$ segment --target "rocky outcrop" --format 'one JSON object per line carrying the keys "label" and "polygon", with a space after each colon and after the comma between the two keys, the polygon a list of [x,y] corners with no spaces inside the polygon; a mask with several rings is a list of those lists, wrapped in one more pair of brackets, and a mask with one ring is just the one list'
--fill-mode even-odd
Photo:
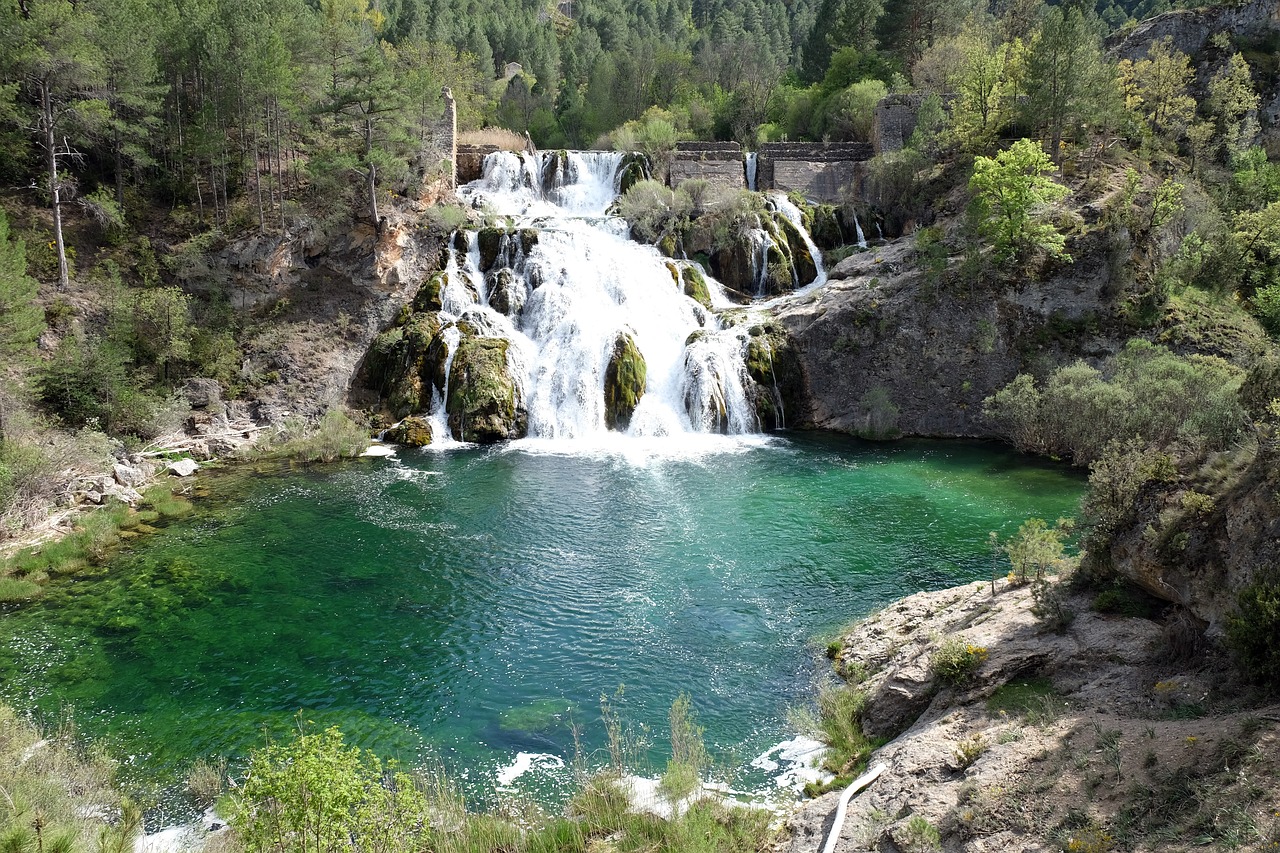
{"label": "rocky outcrop", "polygon": [[1263,441],[1262,450],[1249,461],[1247,451],[1236,451],[1237,460],[1220,460],[1227,480],[1216,490],[1205,484],[1198,470],[1168,481],[1151,483],[1139,494],[1134,517],[1112,540],[1106,558],[1111,569],[1161,599],[1180,605],[1200,621],[1209,638],[1221,639],[1228,618],[1237,611],[1239,591],[1280,564],[1280,515],[1276,511],[1276,495],[1280,493],[1280,451]]}
{"label": "rocky outcrop", "polygon": [[1077,358],[1100,358],[1118,350],[1129,333],[1116,318],[1115,295],[1122,287],[1123,264],[1116,264],[1100,238],[1076,254],[1080,261],[1038,281],[1024,281],[996,286],[965,282],[957,275],[922,271],[913,246],[905,240],[851,256],[831,269],[829,285],[802,298],[781,300],[774,310],[778,322],[792,337],[805,378],[810,414],[806,426],[846,431],[868,437],[919,436],[984,436],[990,433],[981,411],[983,399],[1035,364],[1057,364]]}
{"label": "rocky outcrop", "polygon": [[[1249,793],[1256,780],[1278,772],[1279,707],[1262,698],[1246,699],[1221,659],[1188,662],[1171,655],[1161,619],[1104,615],[1091,611],[1088,596],[1064,596],[1060,603],[1075,618],[1061,634],[1035,616],[1036,601],[1029,586],[1012,587],[1002,580],[922,593],[898,601],[846,632],[837,645],[836,668],[867,696],[861,723],[869,734],[891,738],[869,761],[886,769],[872,785],[852,799],[834,849],[839,853],[894,850],[999,851],[1107,850],[1123,825],[1129,850],[1189,850],[1226,831],[1212,822],[1216,809],[1240,808],[1255,818],[1270,814],[1273,799]],[[833,791],[804,804],[788,821],[790,836],[779,848],[792,853],[816,853],[828,834],[839,794]],[[971,679],[945,684],[934,675],[933,658],[945,640],[983,657]],[[1224,753],[1268,755],[1244,777],[1239,760],[1224,759]]]}
{"label": "rocky outcrop", "polygon": [[622,431],[626,430],[645,390],[647,375],[647,370],[644,358],[631,335],[623,333],[617,337],[605,371],[604,387],[605,420],[607,428]]}
{"label": "rocky outcrop", "polygon": [[1189,55],[1195,55],[1204,49],[1215,34],[1228,33],[1237,36],[1256,36],[1268,33],[1280,32],[1280,7],[1272,0],[1253,0],[1245,3],[1216,5],[1194,9],[1181,9],[1164,13],[1143,21],[1130,31],[1109,41],[1108,52],[1113,59],[1128,59],[1134,61],[1145,58],[1152,44],[1164,38],[1169,38],[1173,48]]}

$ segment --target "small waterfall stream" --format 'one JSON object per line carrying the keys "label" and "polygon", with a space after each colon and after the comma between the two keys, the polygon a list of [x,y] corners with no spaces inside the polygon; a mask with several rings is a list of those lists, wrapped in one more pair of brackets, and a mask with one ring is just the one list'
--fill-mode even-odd
{"label": "small waterfall stream", "polygon": [[[683,292],[677,278],[678,264],[627,238],[627,224],[605,213],[617,196],[621,154],[605,152],[548,152],[532,155],[499,152],[486,157],[483,177],[458,192],[470,204],[512,225],[502,238],[497,260],[484,271],[478,233],[451,242],[439,317],[456,346],[460,331],[508,340],[506,357],[531,438],[580,439],[607,432],[606,375],[622,341],[630,340],[643,358],[644,386],[625,432],[646,437],[702,432],[737,434],[759,431],[745,361],[746,333],[737,329],[723,329],[714,315]],[[433,394],[431,420],[443,428],[448,395]],[[537,228],[536,241],[523,236],[528,228]]]}

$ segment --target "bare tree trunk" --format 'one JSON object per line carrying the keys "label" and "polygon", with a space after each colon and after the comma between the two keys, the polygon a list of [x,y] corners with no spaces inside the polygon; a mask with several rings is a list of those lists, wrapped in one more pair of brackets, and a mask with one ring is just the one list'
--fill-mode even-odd
{"label": "bare tree trunk", "polygon": [[51,201],[56,249],[58,260],[58,283],[60,288],[67,288],[69,284],[69,266],[67,260],[63,232],[61,212],[61,194],[57,166],[57,143],[54,124],[55,116],[49,81],[43,80],[39,83],[41,99],[41,122],[43,126],[46,157],[47,178]]}
{"label": "bare tree trunk", "polygon": [[368,169],[366,175],[367,186],[370,202],[370,209],[376,229],[381,233],[381,226],[376,195],[376,167],[372,157],[372,145],[373,123],[371,119],[366,118],[364,125],[365,156]]}

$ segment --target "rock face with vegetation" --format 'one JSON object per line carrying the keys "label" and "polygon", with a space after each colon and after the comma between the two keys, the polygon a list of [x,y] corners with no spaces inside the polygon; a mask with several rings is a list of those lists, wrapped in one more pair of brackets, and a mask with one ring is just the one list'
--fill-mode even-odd
{"label": "rock face with vegetation", "polygon": [[[878,780],[852,800],[836,852],[889,850],[1007,851],[1012,850],[1189,850],[1210,842],[1227,847],[1247,838],[1261,849],[1280,839],[1277,790],[1254,782],[1280,773],[1280,705],[1231,676],[1231,666],[1186,658],[1178,617],[1135,592],[1103,599],[1033,584],[1014,587],[1003,579],[949,590],[915,594],[884,609],[845,633],[830,649],[841,684],[826,689],[852,698],[826,704],[846,709],[843,724],[888,740],[870,759],[886,768]],[[815,798],[790,819],[790,853],[820,850],[839,792]],[[1045,619],[1050,610],[1071,617]]]}

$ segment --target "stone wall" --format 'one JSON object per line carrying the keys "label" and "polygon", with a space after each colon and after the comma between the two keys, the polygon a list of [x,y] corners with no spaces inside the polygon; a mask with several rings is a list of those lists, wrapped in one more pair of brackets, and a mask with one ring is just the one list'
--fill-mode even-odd
{"label": "stone wall", "polygon": [[679,142],[672,157],[668,178],[669,185],[675,186],[687,179],[702,179],[715,186],[730,189],[743,189],[746,185],[744,159],[741,147],[737,142]]}
{"label": "stone wall", "polygon": [[865,143],[767,143],[760,147],[757,184],[761,190],[773,189],[799,193],[810,199],[825,202],[843,201],[848,191],[857,193],[861,172],[859,164],[873,156],[872,145]]}
{"label": "stone wall", "polygon": [[483,163],[485,156],[500,149],[497,145],[476,145],[456,144],[455,163],[456,182],[460,185],[480,179],[483,173]]}
{"label": "stone wall", "polygon": [[916,129],[919,109],[925,96],[913,93],[887,96],[876,105],[874,112],[872,137],[875,153],[901,151]]}

